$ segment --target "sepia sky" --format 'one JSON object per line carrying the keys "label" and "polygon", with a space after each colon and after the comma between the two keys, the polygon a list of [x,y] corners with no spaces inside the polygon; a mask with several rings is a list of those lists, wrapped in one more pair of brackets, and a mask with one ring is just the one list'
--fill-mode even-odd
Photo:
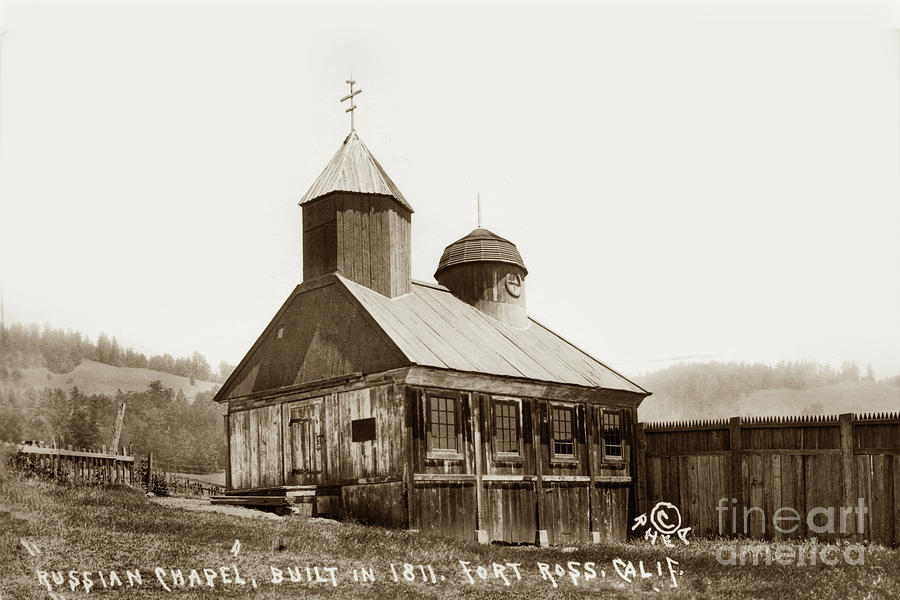
{"label": "sepia sky", "polygon": [[838,366],[845,358],[872,365],[879,378],[900,373],[900,42],[896,5],[879,2],[644,2],[355,3],[195,2],[3,2],[0,6],[0,276],[7,321],[39,322],[96,335],[101,330],[146,353],[205,353],[212,363],[239,361],[300,278],[300,200],[350,129],[339,100],[351,71],[364,93],[357,97],[357,131],[413,206],[413,277],[430,282],[442,248],[475,227],[475,195],[481,192],[485,226],[516,243],[530,272],[526,284],[529,313],[614,367],[633,375],[683,360],[816,360]]}

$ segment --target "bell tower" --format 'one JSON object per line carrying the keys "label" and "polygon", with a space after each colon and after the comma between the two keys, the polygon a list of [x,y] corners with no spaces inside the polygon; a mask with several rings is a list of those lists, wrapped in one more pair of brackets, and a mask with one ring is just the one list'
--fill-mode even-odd
{"label": "bell tower", "polygon": [[390,178],[359,137],[353,126],[354,97],[363,90],[353,90],[353,79],[347,81],[352,91],[341,100],[350,100],[351,132],[300,202],[302,213],[303,281],[329,273],[337,273],[388,297],[396,297],[410,292],[410,232],[412,208]]}
{"label": "bell tower", "polygon": [[437,281],[457,297],[493,318],[513,327],[523,329],[530,325],[526,312],[524,280],[528,272],[514,243],[480,227],[445,248],[434,276]]}

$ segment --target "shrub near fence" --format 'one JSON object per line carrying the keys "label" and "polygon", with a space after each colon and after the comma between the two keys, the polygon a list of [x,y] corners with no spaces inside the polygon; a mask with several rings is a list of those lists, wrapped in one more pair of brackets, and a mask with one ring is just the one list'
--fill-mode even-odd
{"label": "shrub near fence", "polygon": [[12,450],[11,465],[19,471],[70,484],[115,484],[134,485],[134,457],[126,454],[126,448],[121,448],[121,455],[114,451],[108,453],[106,448],[99,450],[90,450],[79,448],[58,448],[53,444],[39,442],[16,445]]}
{"label": "shrub near fence", "polygon": [[[900,413],[856,416],[852,414],[823,417],[783,417],[640,424],[636,498],[639,514],[663,500],[679,507],[685,525],[692,527],[693,536],[747,536],[766,539],[801,537],[866,540],[887,545],[900,545]],[[840,532],[842,507],[855,507],[845,515],[846,531]],[[865,508],[861,528],[856,527],[860,498]],[[835,533],[819,531],[831,517]],[[777,530],[776,523],[784,530],[797,529],[787,534]],[[806,521],[813,510],[813,527]],[[795,510],[800,519],[791,520]]]}

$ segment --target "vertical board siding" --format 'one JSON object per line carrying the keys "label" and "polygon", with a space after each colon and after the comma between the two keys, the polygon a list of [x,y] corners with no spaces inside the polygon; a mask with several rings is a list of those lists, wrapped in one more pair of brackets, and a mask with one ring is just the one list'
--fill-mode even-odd
{"label": "vertical board siding", "polygon": [[473,540],[476,524],[475,487],[473,483],[423,483],[417,482],[414,486],[412,496],[412,521],[410,528],[467,541]]}
{"label": "vertical board siding", "polygon": [[391,482],[362,485],[345,485],[341,487],[341,517],[346,518],[351,518],[365,524],[396,528],[407,528],[407,510],[405,494],[405,486],[403,482]]}
{"label": "vertical board siding", "polygon": [[[684,522],[697,536],[742,535],[765,539],[815,537],[825,540],[845,539],[866,540],[887,545],[900,545],[900,416],[886,415],[858,418],[845,414],[840,421],[832,417],[809,417],[756,419],[738,424],[739,447],[731,448],[727,421],[672,423],[642,426],[647,445],[642,460],[646,465],[646,477],[638,483],[650,509],[658,501],[672,502],[679,508]],[[818,507],[833,509],[834,533],[816,530],[827,523],[826,516],[817,516],[812,528],[807,521],[808,513]],[[848,515],[841,532],[841,507],[857,506],[860,498],[866,508],[860,532],[857,526],[857,512]],[[795,531],[784,533],[775,528],[772,517],[783,507],[781,516],[792,515],[791,508],[800,515],[799,521],[780,521],[783,530],[797,526]],[[738,490],[731,477],[733,467],[740,473]],[[717,511],[721,498],[724,513]]]}
{"label": "vertical board siding", "polygon": [[229,432],[231,481],[233,489],[242,489],[284,485],[283,468],[280,449],[282,444],[282,426],[280,406],[273,405],[229,414]]}
{"label": "vertical board siding", "polygon": [[627,537],[629,525],[628,519],[624,517],[628,514],[629,496],[630,487],[626,485],[596,485],[599,500],[593,516],[593,523],[592,530],[599,532],[601,543],[611,543],[624,541]]}
{"label": "vertical board siding", "polygon": [[548,539],[551,545],[564,545],[574,542],[591,542],[591,528],[589,506],[589,485],[582,484],[554,483],[549,485],[545,484],[544,491],[545,496]]}
{"label": "vertical board siding", "polygon": [[490,541],[499,541],[509,543],[531,543],[535,542],[536,525],[534,505],[534,489],[532,482],[489,482],[484,486],[485,504],[486,512],[485,523]]}

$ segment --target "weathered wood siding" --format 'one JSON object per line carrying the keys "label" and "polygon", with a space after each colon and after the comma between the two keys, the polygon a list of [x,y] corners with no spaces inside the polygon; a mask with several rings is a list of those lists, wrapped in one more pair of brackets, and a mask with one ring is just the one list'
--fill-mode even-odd
{"label": "weathered wood siding", "polygon": [[594,485],[597,501],[593,515],[593,531],[598,532],[599,542],[604,543],[620,542],[626,539],[629,531],[630,523],[627,517],[631,511],[629,507],[632,486],[628,484],[599,484]]}
{"label": "weathered wood siding", "polygon": [[359,485],[345,485],[341,487],[341,496],[342,516],[352,518],[362,523],[394,528],[407,528],[408,518],[405,484],[401,482],[387,482],[383,483],[371,483]]}
{"label": "weathered wood siding", "polygon": [[282,424],[279,405],[271,405],[229,414],[228,419],[229,432],[231,481],[232,489],[243,489],[279,486],[284,484],[282,465]]}
{"label": "weathered wood siding", "polygon": [[[865,539],[889,545],[900,542],[900,415],[860,418],[849,415],[839,417],[807,417],[719,421],[696,423],[673,423],[644,426],[642,434],[646,441],[646,476],[641,478],[639,512],[644,512],[659,501],[671,502],[679,508],[685,524],[692,527],[693,536],[740,535],[769,539],[812,537],[823,539]],[[817,507],[834,510],[835,534],[816,531],[807,524],[808,512]],[[866,508],[862,530],[858,532],[856,512],[848,515],[845,534],[840,531],[840,507],[856,507],[861,498]],[[773,527],[773,515],[781,508],[796,510],[801,520],[781,522],[782,529],[798,528],[786,534]],[[826,517],[820,516],[816,522],[823,526]],[[725,511],[717,513],[721,498]]]}
{"label": "weathered wood siding", "polygon": [[303,205],[303,276],[305,280],[336,271],[348,278],[388,297],[394,297],[410,292],[410,212],[394,199],[381,195],[337,192]]}
{"label": "weathered wood siding", "polygon": [[486,481],[484,485],[484,497],[485,523],[483,528],[487,530],[489,540],[511,543],[535,543],[537,527],[534,486],[534,481],[518,482]]}
{"label": "weathered wood siding", "polygon": [[414,482],[412,490],[410,508],[410,528],[430,533],[472,541],[476,531],[475,488],[474,481],[432,481],[428,482]]}
{"label": "weathered wood siding", "polygon": [[[462,447],[458,457],[448,459],[428,454],[426,401],[430,394],[441,395],[443,390],[408,386],[406,395],[411,423],[412,452],[410,470],[414,484],[410,498],[410,527],[472,540],[476,527],[484,532],[488,541],[512,543],[534,543],[540,539],[539,531],[546,531],[549,544],[561,544],[595,539],[624,540],[627,533],[632,447],[633,407],[612,406],[604,407],[579,401],[560,402],[534,398],[464,392],[459,392]],[[566,406],[574,411],[574,459],[565,460],[551,456],[552,432],[549,419],[551,406]],[[518,452],[499,451],[495,437],[495,402],[511,402],[518,407]],[[622,416],[623,457],[611,459],[602,455],[603,433],[600,419],[603,409],[619,411]],[[447,514],[436,515],[435,511],[447,509],[451,501],[464,503]]]}
{"label": "weathered wood siding", "polygon": [[[316,510],[392,527],[404,527],[471,540],[478,534],[489,541],[564,544],[595,539],[624,540],[627,530],[630,485],[633,407],[545,399],[374,382],[362,387],[358,384],[337,385],[317,396],[305,391],[257,405],[234,401],[235,410],[228,415],[232,489],[249,490],[315,484]],[[431,395],[455,398],[456,450],[429,450],[427,406]],[[553,432],[550,417],[554,405],[572,409],[573,458],[552,455]],[[621,414],[622,457],[605,457],[602,418],[605,409]],[[501,404],[515,407],[515,448],[498,446],[496,411]]]}

